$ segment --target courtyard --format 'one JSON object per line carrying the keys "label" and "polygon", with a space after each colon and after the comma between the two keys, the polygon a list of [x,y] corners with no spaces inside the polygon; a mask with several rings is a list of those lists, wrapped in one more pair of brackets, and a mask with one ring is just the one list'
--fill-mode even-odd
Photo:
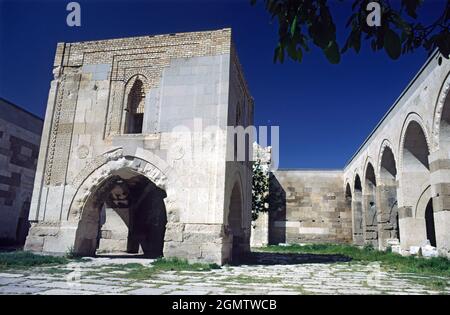
{"label": "courtyard", "polygon": [[227,265],[223,266],[200,264],[189,264],[160,269],[161,260],[120,256],[112,256],[89,258],[71,259],[65,264],[38,266],[20,269],[3,267],[0,273],[0,294],[65,295],[239,295],[337,295],[362,295],[446,295],[450,293],[450,277],[412,272],[402,272],[385,266],[378,262],[364,262],[354,261],[342,255],[305,254],[262,252],[254,252],[247,261],[237,265]]}

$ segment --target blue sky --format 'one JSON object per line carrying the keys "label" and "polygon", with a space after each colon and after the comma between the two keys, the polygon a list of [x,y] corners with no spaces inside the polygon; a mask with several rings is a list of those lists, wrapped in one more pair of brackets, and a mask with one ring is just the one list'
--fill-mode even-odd
{"label": "blue sky", "polygon": [[[342,168],[427,59],[426,51],[420,50],[395,61],[390,60],[383,52],[373,53],[366,44],[360,54],[346,53],[338,66],[329,64],[321,52],[315,49],[305,55],[302,63],[273,64],[273,51],[277,41],[277,26],[262,6],[251,7],[248,0],[216,0],[204,1],[98,0],[78,1],[81,5],[81,27],[70,28],[65,24],[67,13],[65,6],[71,1],[59,0],[0,0],[0,96],[42,117],[45,113],[56,43],[168,33],[208,30],[231,27],[238,52],[251,92],[255,100],[255,121],[257,125],[280,125],[280,167],[285,168]],[[351,14],[349,1],[333,3],[333,11],[339,31],[338,36],[342,39],[348,32],[344,27],[346,18]],[[425,19],[438,15],[445,0],[428,0],[421,16]]]}

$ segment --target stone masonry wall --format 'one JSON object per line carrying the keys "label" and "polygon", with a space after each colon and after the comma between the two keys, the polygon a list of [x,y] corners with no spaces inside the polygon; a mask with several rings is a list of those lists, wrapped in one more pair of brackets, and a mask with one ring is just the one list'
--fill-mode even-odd
{"label": "stone masonry wall", "polygon": [[342,243],[352,242],[352,231],[351,210],[346,202],[344,193],[342,171],[312,171],[290,170],[279,170],[273,172],[270,180],[269,215],[270,219],[269,238],[269,244],[288,243],[319,243],[323,242]]}
{"label": "stone masonry wall", "polygon": [[28,216],[39,148],[40,137],[43,123],[41,119],[17,107],[6,100],[0,99],[0,242],[5,243],[23,243],[28,231]]}

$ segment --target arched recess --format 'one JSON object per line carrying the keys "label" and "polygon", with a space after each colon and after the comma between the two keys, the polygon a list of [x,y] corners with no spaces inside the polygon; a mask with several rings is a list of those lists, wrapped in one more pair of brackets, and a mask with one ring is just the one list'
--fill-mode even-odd
{"label": "arched recess", "polygon": [[434,217],[433,204],[432,199],[429,199],[425,211],[425,218],[426,230],[427,238],[430,243],[430,245],[436,247],[437,245],[436,241],[435,222]]}
{"label": "arched recess", "polygon": [[238,261],[242,254],[247,250],[245,246],[246,246],[245,236],[243,224],[243,200],[242,187],[240,181],[236,180],[233,186],[231,193],[229,205],[228,218],[228,231],[231,237],[231,247],[232,247],[230,260],[234,262]]}
{"label": "arched recess", "polygon": [[353,242],[357,245],[364,245],[364,225],[362,205],[362,187],[360,177],[357,173],[354,180],[353,199],[352,203],[353,231]]}
{"label": "arched recess", "polygon": [[368,162],[365,169],[364,183],[363,196],[363,208],[365,223],[365,244],[371,244],[377,248],[378,246],[378,214],[376,198],[376,187],[377,185],[374,167],[371,162]]}
{"label": "arched recess", "polygon": [[349,183],[347,183],[345,187],[346,187],[345,192],[345,194],[346,208],[351,210],[352,202],[352,193],[351,188]]}
{"label": "arched recess", "polygon": [[429,154],[429,147],[426,135],[419,121],[412,119],[407,125],[402,138],[401,149],[401,160],[402,164],[400,178],[401,189],[403,206],[411,208],[413,214],[418,211],[414,207],[422,194],[425,188],[429,185],[430,173],[428,158]]}
{"label": "arched recess", "polygon": [[407,249],[411,246],[421,246],[427,238],[426,232],[425,211],[431,197],[430,192],[430,173],[429,160],[430,148],[427,135],[419,117],[412,113],[405,122],[404,128],[402,134],[400,146],[401,171],[400,176],[400,188],[401,197],[400,220],[399,218],[401,244],[403,248]]}
{"label": "arched recess", "polygon": [[[79,174],[83,179],[73,198],[68,214],[68,223],[75,227],[76,233],[73,247],[75,252],[85,255],[94,255],[98,244],[100,228],[100,216],[102,209],[110,208],[109,213],[115,212],[116,217],[124,218],[120,228],[123,232],[124,223],[130,230],[126,241],[126,250],[130,252],[136,252],[140,246],[145,254],[152,256],[158,256],[162,254],[162,244],[164,237],[165,222],[176,224],[178,217],[173,191],[178,189],[173,187],[176,183],[169,184],[166,175],[154,165],[143,159],[131,156],[124,156],[122,150],[116,150],[99,157],[100,164],[96,165],[94,170],[90,171],[94,166],[88,166]],[[119,248],[124,249],[123,243],[115,242]],[[118,202],[120,198],[125,199],[124,202]],[[118,201],[114,208],[114,200]],[[169,191],[169,185],[171,193],[165,193]]]}
{"label": "arched recess", "polygon": [[167,218],[164,200],[166,193],[146,177],[128,168],[122,168],[112,172],[109,176],[93,189],[83,207],[76,234],[74,246],[74,252],[81,255],[94,255],[100,253],[122,252],[133,253],[141,253],[149,257],[158,257],[163,255],[164,237]]}
{"label": "arched recess", "polygon": [[377,199],[378,209],[380,213],[379,217],[380,233],[379,237],[381,248],[386,248],[388,240],[399,239],[398,209],[397,190],[397,169],[395,157],[392,148],[389,143],[390,142],[385,141],[382,146],[380,152],[379,167],[379,182],[377,186]]}
{"label": "arched recess", "polygon": [[145,108],[145,98],[146,78],[141,75],[136,75],[130,79],[127,83],[125,88],[124,101],[124,111],[125,113],[123,123],[123,133],[128,134],[139,134],[143,133],[144,116]]}

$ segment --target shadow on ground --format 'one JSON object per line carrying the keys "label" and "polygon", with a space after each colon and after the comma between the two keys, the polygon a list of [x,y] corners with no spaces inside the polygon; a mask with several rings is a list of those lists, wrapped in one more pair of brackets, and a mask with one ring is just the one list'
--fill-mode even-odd
{"label": "shadow on ground", "polygon": [[351,258],[343,255],[311,254],[285,253],[251,252],[243,256],[231,265],[293,265],[297,264],[324,263],[347,262],[351,261]]}

